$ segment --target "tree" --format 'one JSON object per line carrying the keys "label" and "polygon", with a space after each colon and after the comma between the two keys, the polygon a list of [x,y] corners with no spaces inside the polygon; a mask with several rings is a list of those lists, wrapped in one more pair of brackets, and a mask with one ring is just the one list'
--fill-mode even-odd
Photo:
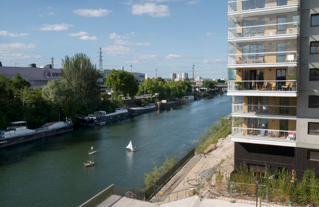
{"label": "tree", "polygon": [[205,80],[202,85],[202,87],[210,89],[213,89],[216,83],[217,85],[217,82],[213,81]]}
{"label": "tree", "polygon": [[29,82],[28,82],[20,76],[19,75],[15,75],[14,79],[12,80],[12,84],[13,88],[18,89],[22,89],[26,87],[29,88],[31,86]]}
{"label": "tree", "polygon": [[100,88],[97,81],[100,76],[97,69],[96,70],[96,65],[93,65],[88,57],[84,53],[79,53],[70,58],[69,56],[65,56],[64,60],[62,59],[63,68],[61,72],[61,80],[65,80],[67,85],[71,87],[74,87],[74,91],[76,95],[81,95],[82,101],[78,102],[78,105],[80,102],[80,106],[87,105],[90,109],[94,109],[97,105],[99,101],[100,97]]}
{"label": "tree", "polygon": [[[60,115],[62,107],[66,107],[69,108],[65,105],[70,102],[70,99],[72,99],[71,102],[77,102],[74,100],[81,99],[79,98],[80,96],[76,94],[75,93],[75,87],[71,85],[70,85],[64,80],[60,81],[55,79],[55,80],[48,81],[47,85],[43,87],[42,93],[42,97],[56,109],[59,114]],[[76,112],[77,106],[77,104],[73,104],[73,107]],[[60,117],[59,116],[59,121],[60,119]]]}
{"label": "tree", "polygon": [[115,93],[115,97],[117,97],[118,94],[117,94],[119,90],[126,98],[127,94],[133,99],[135,95],[136,95],[139,89],[139,87],[138,80],[130,73],[126,71],[118,70],[113,69],[111,73],[107,76],[107,79],[105,83],[106,87],[111,88],[113,89],[113,93]]}

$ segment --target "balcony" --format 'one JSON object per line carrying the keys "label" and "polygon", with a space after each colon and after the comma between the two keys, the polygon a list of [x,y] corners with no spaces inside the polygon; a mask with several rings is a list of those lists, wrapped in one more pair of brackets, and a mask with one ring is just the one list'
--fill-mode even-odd
{"label": "balcony", "polygon": [[275,105],[267,105],[247,104],[233,104],[232,107],[232,116],[235,117],[241,117],[262,118],[274,118],[278,119],[279,118],[296,120],[296,106]]}
{"label": "balcony", "polygon": [[297,11],[299,5],[298,0],[244,0],[229,0],[228,3],[228,16],[233,17],[231,18],[236,18],[243,15],[247,16],[254,15],[254,16],[259,15],[265,15],[270,14],[281,13]]}
{"label": "balcony", "polygon": [[262,144],[279,146],[292,147],[296,147],[296,131],[277,130],[275,129],[263,129],[251,128],[233,127],[232,130],[232,141],[237,142],[260,144]]}
{"label": "balcony", "polygon": [[277,52],[255,53],[249,53],[233,54],[229,54],[228,57],[228,68],[246,68],[267,67],[295,67],[297,66],[298,58],[299,60],[297,51],[283,51],[281,52]]}
{"label": "balcony", "polygon": [[228,94],[226,95],[233,96],[260,96],[293,97],[297,97],[297,81],[295,80],[246,80],[242,81],[229,81],[227,82],[228,86]]}
{"label": "balcony", "polygon": [[287,23],[273,24],[261,25],[253,26],[239,27],[229,28],[228,31],[228,41],[231,42],[245,42],[253,40],[253,41],[260,40],[266,40],[266,39],[270,40],[291,39],[297,38],[298,37],[300,28],[298,23],[294,22],[292,23]]}

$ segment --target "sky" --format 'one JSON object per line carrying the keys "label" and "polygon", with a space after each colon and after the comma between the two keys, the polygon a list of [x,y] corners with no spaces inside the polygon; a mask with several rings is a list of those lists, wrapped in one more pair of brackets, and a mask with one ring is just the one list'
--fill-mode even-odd
{"label": "sky", "polygon": [[192,78],[192,68],[195,64],[195,77],[212,78],[227,78],[227,0],[220,1],[216,0],[92,0],[88,1],[80,0],[56,0],[52,1],[42,0],[0,0],[0,60],[3,66],[14,66],[25,67],[32,63],[36,63],[37,67],[52,63],[50,58],[54,57],[54,67],[62,68],[62,60],[66,55],[70,57],[77,53],[85,53],[99,69],[99,51],[102,47],[103,69],[119,69],[123,66],[126,71],[131,71],[146,73],[150,77],[155,77],[155,68],[158,76],[169,78],[171,73],[178,73],[187,72]]}

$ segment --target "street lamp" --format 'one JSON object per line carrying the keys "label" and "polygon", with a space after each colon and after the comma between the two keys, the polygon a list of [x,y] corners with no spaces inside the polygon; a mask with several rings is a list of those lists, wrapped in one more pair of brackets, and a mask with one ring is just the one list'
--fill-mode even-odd
{"label": "street lamp", "polygon": [[131,74],[132,72],[132,65],[130,65],[131,67]]}
{"label": "street lamp", "polygon": [[156,79],[157,77],[157,69],[155,69],[156,71]]}

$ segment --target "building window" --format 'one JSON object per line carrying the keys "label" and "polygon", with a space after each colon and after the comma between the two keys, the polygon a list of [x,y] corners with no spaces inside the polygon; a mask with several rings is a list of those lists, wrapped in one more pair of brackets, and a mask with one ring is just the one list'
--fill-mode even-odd
{"label": "building window", "polygon": [[312,81],[319,81],[319,69],[310,69],[310,73],[309,80]]}
{"label": "building window", "polygon": [[309,96],[309,106],[307,107],[312,108],[319,108],[319,96]]}
{"label": "building window", "polygon": [[308,159],[314,161],[319,161],[319,152],[317,151],[308,151]]}
{"label": "building window", "polygon": [[309,122],[308,125],[308,134],[313,135],[319,135],[319,123]]}
{"label": "building window", "polygon": [[311,17],[311,25],[312,27],[317,26],[319,26],[319,14],[312,14]]}
{"label": "building window", "polygon": [[319,42],[311,42],[310,45],[311,48],[310,53],[313,54],[319,54],[319,48],[318,50],[319,46]]}

